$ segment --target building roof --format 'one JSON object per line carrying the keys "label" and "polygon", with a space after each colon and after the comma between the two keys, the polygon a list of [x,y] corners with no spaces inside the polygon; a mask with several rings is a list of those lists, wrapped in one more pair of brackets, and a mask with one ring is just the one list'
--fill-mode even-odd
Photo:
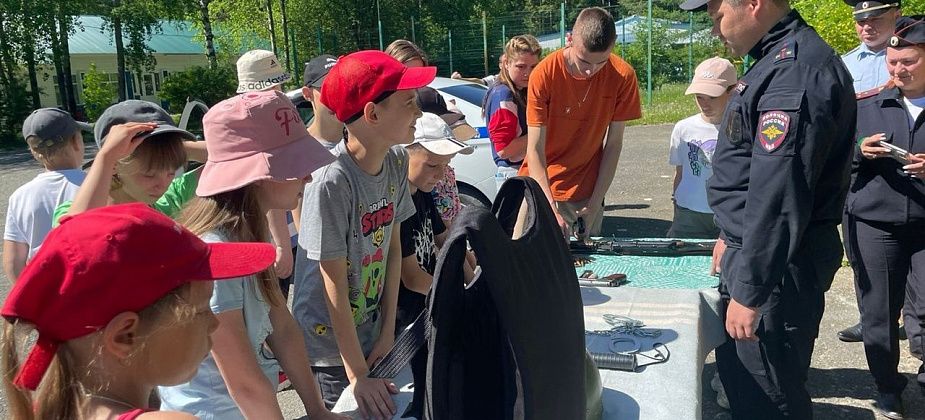
{"label": "building roof", "polygon": [[[161,21],[161,33],[152,34],[146,44],[157,54],[205,54],[205,43],[200,40],[198,31],[188,22],[178,21]],[[68,39],[70,54],[115,54],[114,38],[110,26],[105,24],[101,16],[77,16],[76,31]],[[124,37],[126,44],[128,39]]]}
{"label": "building roof", "polygon": [[[644,28],[647,23],[647,19],[645,16],[631,15],[615,22],[616,32],[616,44],[629,44],[636,41],[636,37],[637,27]],[[690,41],[688,37],[690,24],[686,22],[680,22],[659,18],[653,18],[653,23],[665,28],[670,35],[676,39],[675,44],[686,44]],[[547,49],[555,49],[560,47],[560,36],[559,32],[556,32],[538,36],[536,36],[542,48]],[[709,27],[705,32],[702,30],[694,33],[694,38],[699,42],[710,38]]]}

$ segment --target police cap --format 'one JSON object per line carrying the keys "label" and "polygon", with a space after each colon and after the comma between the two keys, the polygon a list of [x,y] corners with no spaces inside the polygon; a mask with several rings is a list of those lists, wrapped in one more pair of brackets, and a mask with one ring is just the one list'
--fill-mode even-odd
{"label": "police cap", "polygon": [[922,44],[925,44],[925,15],[917,15],[913,16],[900,17],[897,21],[895,27],[894,35],[890,39],[888,44],[892,47],[903,47]]}
{"label": "police cap", "polygon": [[854,21],[861,21],[878,16],[893,8],[898,8],[902,5],[900,0],[883,0],[879,1],[871,0],[844,0],[846,4],[854,7],[853,15]]}

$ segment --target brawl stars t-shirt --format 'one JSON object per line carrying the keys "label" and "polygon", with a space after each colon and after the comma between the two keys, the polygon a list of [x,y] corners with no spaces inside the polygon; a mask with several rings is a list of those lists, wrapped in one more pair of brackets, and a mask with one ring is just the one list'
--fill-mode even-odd
{"label": "brawl stars t-shirt", "polygon": [[[306,186],[298,244],[303,248],[308,259],[317,261],[347,258],[348,298],[361,347],[367,355],[378,337],[381,326],[380,302],[384,285],[391,232],[415,213],[407,179],[408,162],[407,153],[401,145],[394,147],[386,154],[382,169],[378,175],[370,175],[362,171],[347,151],[342,141],[332,151],[337,157],[333,163],[313,173],[313,181]],[[324,283],[319,270],[313,270],[307,276],[298,276],[294,289],[294,315],[302,329],[314,366],[337,366],[343,364],[338,348],[325,299]]]}

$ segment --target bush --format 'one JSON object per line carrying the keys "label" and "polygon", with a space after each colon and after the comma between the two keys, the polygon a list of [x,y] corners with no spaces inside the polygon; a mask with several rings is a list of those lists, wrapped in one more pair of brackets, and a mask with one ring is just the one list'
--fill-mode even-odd
{"label": "bush", "polygon": [[95,63],[91,63],[88,71],[84,76],[83,82],[84,104],[85,110],[87,117],[90,121],[95,121],[102,113],[105,109],[113,103],[116,96],[116,89],[112,84],[108,83],[108,78],[97,70]]}
{"label": "bush", "polygon": [[20,146],[22,141],[21,132],[22,123],[31,111],[31,103],[27,89],[25,85],[17,79],[14,78],[6,84],[0,83],[0,148]]}
{"label": "bush", "polygon": [[168,102],[170,113],[181,113],[188,99],[197,99],[211,106],[236,94],[237,82],[235,71],[229,67],[218,67],[214,69],[200,66],[196,66],[181,72],[172,73],[162,85],[160,96]]}

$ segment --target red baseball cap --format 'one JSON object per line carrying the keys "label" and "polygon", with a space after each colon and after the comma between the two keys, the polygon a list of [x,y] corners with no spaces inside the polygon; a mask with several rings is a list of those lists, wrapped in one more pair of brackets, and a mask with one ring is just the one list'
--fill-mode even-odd
{"label": "red baseball cap", "polygon": [[341,57],[331,69],[322,85],[321,102],[334,112],[339,121],[345,122],[362,111],[366,104],[374,101],[385,93],[400,90],[416,89],[425,86],[435,79],[437,67],[407,67],[389,55],[377,50],[364,50]]}
{"label": "red baseball cap", "polygon": [[50,232],[39,251],[27,265],[6,299],[0,314],[11,322],[17,320],[34,325],[38,333],[38,339],[13,382],[19,387],[34,390],[38,387],[60,343],[95,332],[104,327],[119,313],[141,311],[178,287],[193,281],[226,279],[250,275],[265,269],[275,261],[276,249],[268,243],[206,243],[171,219],[141,203],[100,207],[72,217],[63,217],[60,226]]}

